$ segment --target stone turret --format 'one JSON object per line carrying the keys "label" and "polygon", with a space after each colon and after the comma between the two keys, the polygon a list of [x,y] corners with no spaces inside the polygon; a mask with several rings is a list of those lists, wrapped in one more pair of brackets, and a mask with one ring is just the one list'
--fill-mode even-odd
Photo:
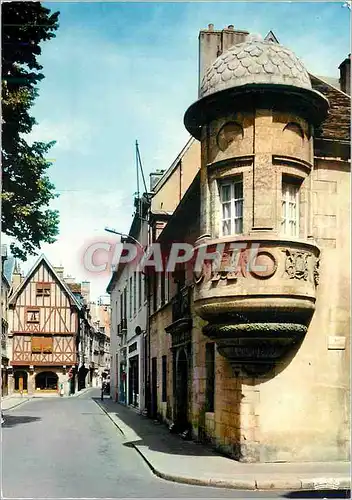
{"label": "stone turret", "polygon": [[[245,372],[254,375],[262,374],[272,370],[278,360],[303,339],[314,311],[318,279],[319,251],[312,238],[312,225],[310,175],[313,167],[313,129],[325,118],[329,105],[327,99],[312,88],[307,70],[293,52],[275,42],[247,35],[245,42],[237,43],[221,54],[207,69],[201,82],[199,99],[185,113],[185,126],[192,135],[201,142],[202,156],[201,179],[201,235],[198,241],[198,250],[205,246],[211,252],[218,251],[218,246],[223,245],[224,250],[217,263],[212,259],[195,276],[194,302],[196,312],[209,323],[203,331],[217,342],[218,351],[229,359],[236,373]],[[233,246],[240,243],[242,247],[236,269],[229,272],[229,262],[235,262],[238,256]],[[250,249],[255,245],[258,249],[254,260]]]}

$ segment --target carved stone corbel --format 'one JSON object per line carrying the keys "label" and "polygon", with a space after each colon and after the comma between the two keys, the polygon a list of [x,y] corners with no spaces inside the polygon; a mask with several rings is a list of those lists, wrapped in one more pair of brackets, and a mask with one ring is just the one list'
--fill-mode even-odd
{"label": "carved stone corbel", "polygon": [[318,286],[320,279],[320,269],[319,271],[320,265],[320,258],[316,258],[314,268],[313,274],[315,287],[316,286]]}
{"label": "carved stone corbel", "polygon": [[297,279],[307,281],[309,274],[308,259],[311,255],[305,252],[293,251],[286,249],[285,252],[286,253],[285,270],[287,274],[290,279]]}

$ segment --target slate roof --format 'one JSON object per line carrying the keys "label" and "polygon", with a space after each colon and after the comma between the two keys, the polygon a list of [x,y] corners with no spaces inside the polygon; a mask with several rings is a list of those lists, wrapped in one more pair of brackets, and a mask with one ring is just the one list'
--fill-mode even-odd
{"label": "slate roof", "polygon": [[272,41],[252,40],[250,38],[246,41],[235,45],[219,56],[209,67],[205,74],[201,85],[200,94],[201,98],[211,94],[231,88],[242,86],[248,84],[275,84],[288,85],[301,88],[311,89],[311,82],[308,73],[303,64],[295,54],[289,49]]}
{"label": "slate roof", "polygon": [[315,138],[348,141],[351,141],[351,122],[350,118],[351,114],[351,97],[340,90],[334,87],[327,82],[313,75],[310,75],[313,89],[323,94],[329,101],[330,107],[327,118],[325,119],[320,128],[315,131]]}

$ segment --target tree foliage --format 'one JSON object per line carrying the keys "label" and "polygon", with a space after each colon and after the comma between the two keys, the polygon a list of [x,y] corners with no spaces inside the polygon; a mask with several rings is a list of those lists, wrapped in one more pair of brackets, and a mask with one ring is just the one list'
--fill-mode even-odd
{"label": "tree foliage", "polygon": [[59,12],[53,13],[38,2],[2,2],[2,175],[2,232],[16,239],[16,244],[10,245],[14,255],[25,261],[27,254],[35,254],[43,242],[53,243],[58,233],[58,212],[48,208],[50,201],[57,196],[54,191],[54,187],[46,174],[52,163],[45,158],[47,153],[54,143],[35,142],[30,145],[26,140],[26,134],[30,133],[36,122],[29,112],[38,94],[37,84],[45,77],[41,72],[42,68],[37,59],[41,52],[40,43],[53,38],[58,27]]}

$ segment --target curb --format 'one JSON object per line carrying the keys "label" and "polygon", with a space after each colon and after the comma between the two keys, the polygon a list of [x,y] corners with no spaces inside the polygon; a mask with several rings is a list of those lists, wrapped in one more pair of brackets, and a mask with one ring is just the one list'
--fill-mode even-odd
{"label": "curb", "polygon": [[[5,412],[11,410],[15,408],[32,400],[34,398],[32,397],[27,399],[26,399],[15,404],[14,405],[7,408],[3,410],[1,410]],[[2,406],[1,407],[2,409]]]}
{"label": "curb", "polygon": [[352,479],[348,476],[341,476],[340,478],[332,477],[323,477],[305,478],[301,479],[292,477],[273,479],[240,479],[236,480],[204,479],[196,478],[189,476],[180,476],[158,470],[142,452],[137,445],[133,444],[133,439],[129,439],[128,436],[116,421],[119,417],[112,418],[108,411],[94,398],[95,403],[99,406],[125,438],[126,443],[130,442],[133,447],[138,453],[156,476],[162,479],[173,482],[198,486],[203,486],[238,490],[259,491],[282,491],[289,490],[294,491],[298,490],[315,491],[327,489],[339,490],[350,489]]}
{"label": "curb", "polygon": [[78,392],[80,393],[75,393],[74,395],[68,396],[66,397],[71,398],[76,398],[74,397],[78,398],[82,395],[89,391],[90,390],[95,388],[92,387],[86,387],[85,389],[81,389],[83,390]]}
{"label": "curb", "polygon": [[230,489],[236,490],[261,491],[316,491],[327,489],[332,489],[337,491],[341,490],[350,489],[351,481],[350,477],[342,477],[338,479],[334,478],[319,478],[319,485],[316,484],[317,478],[313,479],[302,479],[296,478],[265,480],[250,479],[248,480],[240,479],[236,480],[200,479],[191,477],[181,476],[163,472],[156,469],[135,445],[134,447],[142,457],[156,476],[169,481],[183,484]]}
{"label": "curb", "polygon": [[111,421],[124,437],[126,438],[126,436],[123,430],[122,429],[109,414],[101,404],[95,399],[93,399],[93,400],[104,413],[108,416]]}

